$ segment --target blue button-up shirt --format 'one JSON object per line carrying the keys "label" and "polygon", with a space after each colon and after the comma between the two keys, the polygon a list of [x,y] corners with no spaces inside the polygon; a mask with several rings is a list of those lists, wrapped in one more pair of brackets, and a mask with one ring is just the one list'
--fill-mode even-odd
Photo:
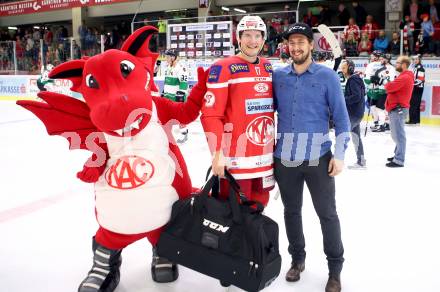
{"label": "blue button-up shirt", "polygon": [[277,140],[274,156],[281,159],[293,161],[316,160],[331,150],[332,143],[329,136],[329,121],[331,113],[335,126],[336,141],[334,157],[343,161],[350,135],[350,123],[338,75],[332,70],[322,65],[312,63],[305,72],[299,75],[294,71],[293,65],[282,68],[273,73],[273,83],[275,107],[278,113]]}

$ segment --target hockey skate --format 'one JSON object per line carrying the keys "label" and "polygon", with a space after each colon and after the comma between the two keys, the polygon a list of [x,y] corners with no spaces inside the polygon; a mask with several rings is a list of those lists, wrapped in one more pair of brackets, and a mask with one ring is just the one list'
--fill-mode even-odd
{"label": "hockey skate", "polygon": [[372,130],[372,132],[376,132],[374,133],[381,132],[385,132],[386,130],[385,126],[383,125],[378,126],[377,128]]}
{"label": "hockey skate", "polygon": [[179,275],[178,268],[177,264],[173,263],[167,259],[157,255],[157,249],[153,246],[153,257],[151,267],[151,272],[152,278],[155,282],[162,283],[167,283],[175,281]]}
{"label": "hockey skate", "polygon": [[94,255],[93,260],[93,265],[86,278],[82,282],[79,287],[77,292],[111,292],[115,290],[120,280],[120,266],[122,261],[121,254],[121,250],[110,250],[98,244],[93,237],[93,251]]}

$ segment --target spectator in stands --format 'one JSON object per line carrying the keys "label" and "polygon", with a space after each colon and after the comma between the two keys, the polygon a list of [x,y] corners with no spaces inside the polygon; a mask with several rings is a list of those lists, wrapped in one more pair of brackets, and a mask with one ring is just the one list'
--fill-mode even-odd
{"label": "spectator in stands", "polygon": [[432,53],[436,55],[435,56],[439,57],[440,55],[440,21],[436,21],[433,25],[434,29],[434,35],[433,35],[431,40],[432,44]]}
{"label": "spectator in stands", "polygon": [[75,40],[72,40],[72,51],[73,59],[81,59],[81,49],[78,45]]}
{"label": "spectator in stands", "polygon": [[67,61],[67,57],[63,42],[58,44],[57,53],[57,60],[61,63],[63,63]]}
{"label": "spectator in stands", "polygon": [[271,21],[269,20],[266,21],[267,33],[267,37],[266,41],[267,45],[267,51],[268,56],[273,56],[275,53],[277,47],[278,41],[278,34],[276,30],[271,25]]}
{"label": "spectator in stands", "polygon": [[423,37],[423,44],[424,42],[423,49],[423,54],[426,55],[431,54],[432,46],[431,42],[431,38],[434,34],[434,28],[428,14],[424,14],[421,16],[423,21],[421,24],[422,31]]}
{"label": "spectator in stands", "polygon": [[[436,5],[435,0],[429,0],[427,5],[424,7],[423,12],[429,15],[433,23],[437,22],[439,19],[440,12],[440,8],[439,4],[437,4]],[[432,20],[432,17],[436,18],[434,19],[436,20]]]}
{"label": "spectator in stands", "polygon": [[[119,26],[118,29],[121,35],[125,35],[127,36],[131,34],[131,29],[129,25],[128,25],[126,21],[122,21]],[[165,21],[165,25],[164,29],[162,26],[162,29],[158,24],[159,33],[163,33],[163,30],[165,30],[165,34],[166,32],[166,23]],[[159,17],[159,21],[164,19],[163,18],[163,17]],[[159,22],[158,23],[159,25]]]}
{"label": "spectator in stands", "polygon": [[413,21],[411,19],[409,15],[405,15],[404,20],[400,22],[399,28],[402,30],[403,34],[403,48],[405,53],[409,54],[413,54],[414,52],[414,41],[415,25]]}
{"label": "spectator in stands", "polygon": [[345,40],[348,38],[349,33],[353,33],[353,36],[356,41],[359,39],[360,35],[360,30],[358,26],[357,24],[356,26],[355,19],[352,17],[351,17],[348,24],[344,29],[343,36]]}
{"label": "spectator in stands", "polygon": [[330,25],[331,23],[332,14],[330,10],[329,9],[328,5],[320,5],[319,8],[320,12],[319,17],[319,23],[321,24]]}
{"label": "spectator in stands", "polygon": [[97,40],[96,36],[90,27],[89,29],[88,27],[87,32],[85,39],[85,52],[83,49],[83,54],[90,56],[94,55],[92,51],[93,48],[97,42]]}
{"label": "spectator in stands", "polygon": [[51,27],[48,27],[45,32],[44,36],[44,40],[50,48],[51,45],[52,47],[53,38],[53,34],[50,28]]}
{"label": "spectator in stands", "polygon": [[392,39],[389,45],[388,49],[389,53],[393,55],[394,56],[400,55],[400,37],[398,33],[396,32],[395,31],[392,35]]}
{"label": "spectator in stands", "polygon": [[41,35],[39,29],[35,29],[35,28],[31,31],[33,31],[32,33],[32,37],[34,41],[35,42],[39,42],[40,38],[41,40]]}
{"label": "spectator in stands", "polygon": [[307,14],[306,13],[303,17],[303,22],[307,24],[311,27],[313,27],[317,26],[318,22],[318,18],[314,15],[312,14],[312,10],[310,9],[308,9]]}
{"label": "spectator in stands", "polygon": [[378,37],[374,40],[374,42],[373,47],[375,51],[380,51],[384,54],[387,50],[389,43],[389,41],[385,34],[385,31],[380,29]]}
{"label": "spectator in stands", "polygon": [[86,49],[86,42],[85,44],[86,38],[86,37],[88,29],[86,25],[85,20],[82,20],[82,24],[78,27],[78,33],[80,40],[81,51],[82,49],[84,53]]}
{"label": "spectator in stands", "polygon": [[339,11],[338,16],[339,22],[341,26],[345,26],[348,25],[349,17],[350,19],[350,14],[348,10],[345,6],[345,5],[341,3],[340,5],[339,3],[338,10]]}
{"label": "spectator in stands", "polygon": [[61,37],[64,39],[68,38],[68,33],[67,28],[62,25],[60,26],[61,32]]}
{"label": "spectator in stands", "polygon": [[420,18],[419,18],[422,13],[422,7],[419,5],[417,0],[411,0],[411,3],[405,8],[404,15],[409,15],[412,22],[416,23],[417,25],[420,21]]}
{"label": "spectator in stands", "polygon": [[358,2],[359,1],[352,1],[352,5],[355,12],[355,19],[357,24],[361,27],[365,24],[367,13],[364,7],[361,6]]}
{"label": "spectator in stands", "polygon": [[362,31],[364,31],[368,33],[369,40],[373,43],[378,34],[379,29],[379,25],[375,22],[373,17],[372,15],[368,15],[366,18],[366,22],[364,26],[362,26]]}
{"label": "spectator in stands", "polygon": [[296,14],[293,12],[287,12],[290,11],[290,7],[289,5],[285,5],[284,8],[285,13],[286,13],[285,17],[288,19],[288,23],[291,24],[295,23],[296,19]]}
{"label": "spectator in stands", "polygon": [[358,50],[357,52],[358,42],[355,40],[353,32],[349,32],[347,39],[344,42],[345,57],[353,57],[358,56]]}
{"label": "spectator in stands", "polygon": [[367,57],[370,56],[370,55],[372,51],[372,43],[369,39],[369,36],[367,32],[362,32],[361,39],[358,46],[358,50],[359,56]]}
{"label": "spectator in stands", "polygon": [[288,43],[287,40],[283,39],[283,41],[278,44],[277,49],[275,53],[275,56],[281,56],[283,52],[284,53],[289,53],[288,47]]}
{"label": "spectator in stands", "polygon": [[288,19],[284,19],[282,24],[281,29],[282,32],[287,31],[290,25],[289,24]]}
{"label": "spectator in stands", "polygon": [[281,27],[282,20],[279,16],[278,14],[275,14],[271,20],[271,24],[276,31],[277,33],[281,33],[282,32]]}

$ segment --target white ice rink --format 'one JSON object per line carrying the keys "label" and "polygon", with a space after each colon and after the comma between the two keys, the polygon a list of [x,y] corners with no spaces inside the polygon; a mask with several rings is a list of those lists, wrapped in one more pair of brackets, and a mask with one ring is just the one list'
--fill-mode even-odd
{"label": "white ice rink", "polygon": [[[42,123],[31,114],[11,102],[0,101],[0,292],[74,292],[92,265],[91,239],[97,228],[94,212],[94,198],[92,187],[76,179],[75,175],[89,155],[85,150],[69,151],[64,138],[48,136]],[[393,144],[389,133],[369,133],[364,140],[368,170],[346,170],[336,179],[338,213],[340,217],[346,259],[342,275],[343,292],[440,292],[440,128],[421,126],[407,128],[407,160],[404,168],[390,169],[384,166],[386,158],[392,156]],[[304,195],[303,217],[307,252],[306,269],[298,283],[286,283],[284,276],[290,264],[283,219],[283,208],[281,200],[271,200],[265,213],[278,221],[280,228],[280,248],[283,258],[282,275],[266,291],[295,291],[314,292],[323,291],[327,278],[327,266],[323,250],[320,226],[307,189]],[[218,281],[182,267],[179,279],[173,284],[157,284],[152,281],[150,273],[151,247],[147,240],[142,240],[124,249],[120,284],[116,292],[224,292]],[[210,163],[210,158],[200,123],[190,124],[190,140],[181,147],[195,187],[203,183],[205,172]],[[350,143],[345,164],[352,164],[356,158]],[[228,291],[240,291],[232,286]]]}

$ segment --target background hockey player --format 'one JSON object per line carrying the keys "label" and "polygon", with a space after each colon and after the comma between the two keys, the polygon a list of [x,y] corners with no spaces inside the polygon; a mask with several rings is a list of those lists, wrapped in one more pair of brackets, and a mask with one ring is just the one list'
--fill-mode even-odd
{"label": "background hockey player", "polygon": [[[165,70],[165,74],[163,94],[164,97],[176,102],[185,102],[186,100],[188,89],[188,73],[186,69],[178,60],[178,51],[171,49],[165,51],[167,66]],[[175,140],[179,143],[184,143],[188,138],[188,130],[184,125],[180,125],[180,136]]]}
{"label": "background hockey player", "polygon": [[49,78],[49,75],[50,71],[55,67],[51,64],[48,64],[41,67],[41,74],[37,81],[37,86],[40,91],[47,91],[46,87],[45,87],[47,84],[54,83],[54,80]]}
{"label": "background hockey player", "polygon": [[388,114],[385,109],[385,103],[387,95],[385,89],[385,85],[396,78],[397,73],[394,67],[390,62],[391,60],[391,54],[383,54],[378,58],[382,66],[375,74],[373,80],[377,85],[376,89],[374,93],[377,99],[376,102],[376,109],[378,116],[379,120],[379,127],[373,129],[373,132],[382,132],[390,130],[388,118]]}
{"label": "background hockey player", "polygon": [[[272,67],[269,61],[258,56],[266,39],[266,25],[259,16],[244,16],[237,26],[236,34],[240,51],[237,55],[220,60],[211,66],[207,85],[208,91],[205,96],[205,102],[202,108],[202,115],[201,120],[213,156],[212,165],[212,170],[215,175],[223,176],[225,166],[238,182],[244,194],[249,198],[260,202],[265,206],[269,199],[269,190],[274,187],[273,168],[273,146],[275,133],[274,122],[272,87]],[[221,186],[221,196],[225,198],[228,194],[228,183],[222,179]]]}
{"label": "background hockey player", "polygon": [[[374,124],[372,128],[374,130],[380,128],[381,125],[383,125],[385,118],[385,114],[380,112],[376,105],[378,101],[380,92],[378,94],[379,88],[380,78],[377,77],[376,72],[383,67],[383,66],[379,59],[383,54],[379,51],[374,51],[372,54],[370,63],[366,66],[365,75],[364,81],[367,87],[367,99],[373,118]],[[383,117],[379,118],[379,114],[383,114]],[[381,124],[379,124],[379,120],[381,120]]]}

